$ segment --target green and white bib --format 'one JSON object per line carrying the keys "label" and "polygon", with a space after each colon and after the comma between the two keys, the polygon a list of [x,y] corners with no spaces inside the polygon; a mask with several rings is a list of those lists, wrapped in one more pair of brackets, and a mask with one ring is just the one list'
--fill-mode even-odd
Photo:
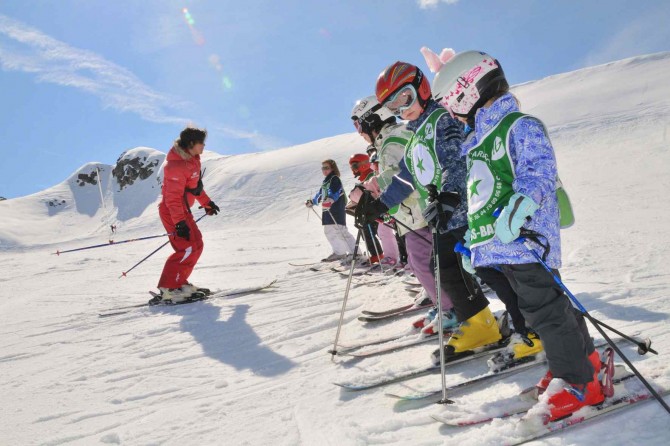
{"label": "green and white bib", "polygon": [[[483,138],[478,144],[470,149],[467,155],[467,164],[468,176],[467,185],[468,207],[468,222],[471,233],[471,247],[488,243],[494,236],[494,226],[496,218],[492,215],[495,209],[507,205],[510,197],[514,194],[513,183],[515,176],[514,166],[509,151],[509,143],[510,131],[518,119],[528,115],[518,112],[514,112],[507,115],[492,129]],[[561,228],[566,228],[574,224],[574,214],[567,193],[564,189],[558,176],[556,182],[556,192],[558,200]]]}
{"label": "green and white bib", "polygon": [[496,218],[492,214],[497,208],[507,205],[509,198],[515,193],[512,186],[515,177],[514,166],[509,151],[509,132],[515,121],[524,115],[518,111],[507,115],[475,146],[470,149],[467,155],[467,171],[468,223],[471,234],[471,247],[487,243],[494,237],[494,226]]}
{"label": "green and white bib", "polygon": [[420,195],[419,203],[422,210],[428,205],[428,191],[425,186],[431,184],[435,185],[439,191],[441,189],[442,171],[435,150],[435,145],[437,122],[443,115],[448,113],[445,109],[439,108],[432,112],[424,122],[417,130],[407,145],[405,152],[405,162],[409,171],[415,179],[415,186]]}

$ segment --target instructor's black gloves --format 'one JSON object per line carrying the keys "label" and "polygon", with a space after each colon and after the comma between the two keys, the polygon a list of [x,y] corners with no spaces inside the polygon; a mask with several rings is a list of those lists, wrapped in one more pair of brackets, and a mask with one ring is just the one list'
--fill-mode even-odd
{"label": "instructor's black gloves", "polygon": [[177,236],[185,239],[190,241],[190,229],[186,223],[184,219],[175,225],[176,231]]}
{"label": "instructor's black gloves", "polygon": [[435,195],[434,200],[430,202],[423,212],[423,217],[430,226],[441,230],[445,229],[448,222],[452,216],[456,207],[460,204],[460,197],[458,193],[448,192],[440,192]]}
{"label": "instructor's black gloves", "polygon": [[212,215],[216,215],[219,213],[220,209],[214,202],[210,200],[208,204],[204,206],[204,209],[207,215],[212,216]]}

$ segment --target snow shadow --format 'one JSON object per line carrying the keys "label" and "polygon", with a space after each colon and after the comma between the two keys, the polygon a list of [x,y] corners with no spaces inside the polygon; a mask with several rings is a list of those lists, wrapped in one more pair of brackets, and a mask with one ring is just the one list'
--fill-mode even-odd
{"label": "snow shadow", "polygon": [[[78,183],[71,179],[68,183],[72,193],[72,197],[76,209],[78,213],[93,217],[100,208],[101,204],[98,186],[86,183]],[[50,216],[51,215],[51,208],[50,211]]]}
{"label": "snow shadow", "polygon": [[196,312],[184,314],[180,324],[182,330],[191,334],[196,341],[200,344],[205,355],[233,367],[237,370],[249,369],[256,375],[271,377],[281,375],[287,372],[296,365],[293,361],[277,353],[265,346],[261,345],[261,340],[254,330],[245,320],[250,306],[245,304],[234,306],[232,314],[225,320],[219,320],[221,308],[208,302],[203,302]]}
{"label": "snow shadow", "polygon": [[[590,314],[596,311],[612,319],[629,322],[641,321],[648,322],[658,322],[667,320],[667,314],[663,312],[657,312],[652,310],[648,307],[642,307],[631,303],[635,297],[631,291],[626,290],[616,294],[606,294],[598,292],[589,293],[585,292],[576,294],[575,296]],[[623,300],[621,305],[610,302],[612,300]]]}

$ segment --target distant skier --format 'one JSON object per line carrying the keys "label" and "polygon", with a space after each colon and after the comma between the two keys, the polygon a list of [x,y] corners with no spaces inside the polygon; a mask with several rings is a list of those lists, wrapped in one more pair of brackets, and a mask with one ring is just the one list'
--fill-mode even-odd
{"label": "distant skier", "polygon": [[[550,370],[537,385],[539,392],[545,391],[553,377],[562,378],[566,384],[563,389],[547,398],[551,419],[562,418],[585,406],[599,404],[604,398],[598,376],[601,365],[581,312],[572,307],[569,299],[549,274],[518,238],[522,229],[534,231],[537,235],[536,253],[546,257],[546,263],[558,273],[561,263],[559,208],[557,196],[557,169],[554,151],[543,123],[536,118],[520,113],[516,99],[509,91],[509,86],[499,62],[485,52],[465,51],[447,61],[434,80],[433,93],[458,118],[474,129],[463,145],[462,154],[467,157],[468,175],[467,188],[471,251],[471,259],[462,259],[475,267],[496,266],[502,271],[518,296],[519,307],[526,320],[542,339]],[[493,212],[500,207],[503,211],[496,217]]]}
{"label": "distant skier", "polygon": [[110,225],[111,232],[112,234],[116,233],[116,225],[112,224],[113,225]]}
{"label": "distant skier", "polygon": [[187,300],[195,293],[199,289],[187,281],[203,250],[202,235],[197,226],[190,209],[196,199],[208,215],[217,215],[220,209],[209,197],[203,189],[200,156],[204,150],[207,131],[189,126],[182,131],[167,155],[163,176],[162,199],[159,205],[159,214],[166,231],[175,234],[168,237],[175,252],[167,260],[158,284],[162,300],[177,303]]}
{"label": "distant skier", "polygon": [[[362,230],[362,235],[366,243],[367,250],[370,256],[370,264],[378,264],[384,257],[383,249],[377,236],[378,228],[378,224],[375,220],[365,224]],[[370,163],[370,157],[366,154],[359,153],[351,156],[349,160],[349,164],[353,175],[357,178],[360,184],[367,182],[372,180],[375,174]],[[355,208],[355,202],[348,206],[350,208]]]}
{"label": "distant skier", "polygon": [[327,262],[345,259],[348,253],[353,254],[355,246],[355,240],[346,228],[345,200],[346,201],[342,184],[340,178],[340,172],[335,161],[331,159],[327,159],[322,162],[321,168],[324,178],[322,185],[313,198],[306,200],[305,205],[309,208],[313,207],[321,202],[323,211],[322,214],[322,223],[326,237],[331,245],[333,252],[321,261]]}
{"label": "distant skier", "polygon": [[[390,217],[385,221],[386,225],[378,226],[378,236],[382,244],[384,251],[384,258],[382,263],[393,264],[392,260],[396,260],[400,267],[405,268],[407,272],[411,272],[411,268],[408,264],[408,257],[405,243],[405,239],[398,230],[397,226],[394,219]],[[376,178],[381,174],[378,151],[374,143],[366,147],[366,152],[370,158],[370,163]],[[393,233],[395,239],[394,243],[390,241],[386,241],[389,231],[382,230],[380,233],[379,229],[383,226],[390,229]],[[367,141],[369,137],[365,137],[359,130],[359,134]],[[352,114],[352,119],[356,120]]]}

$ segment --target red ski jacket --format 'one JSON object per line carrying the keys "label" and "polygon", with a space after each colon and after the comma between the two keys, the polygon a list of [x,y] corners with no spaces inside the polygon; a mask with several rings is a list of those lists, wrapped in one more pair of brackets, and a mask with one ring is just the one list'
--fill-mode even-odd
{"label": "red ski jacket", "polygon": [[208,205],[211,200],[203,189],[196,195],[201,173],[200,155],[192,156],[176,145],[172,147],[167,156],[167,162],[165,166],[163,175],[162,200],[158,208],[165,207],[168,211],[173,224],[186,219],[187,216],[190,212],[190,208],[196,200],[202,206]]}

